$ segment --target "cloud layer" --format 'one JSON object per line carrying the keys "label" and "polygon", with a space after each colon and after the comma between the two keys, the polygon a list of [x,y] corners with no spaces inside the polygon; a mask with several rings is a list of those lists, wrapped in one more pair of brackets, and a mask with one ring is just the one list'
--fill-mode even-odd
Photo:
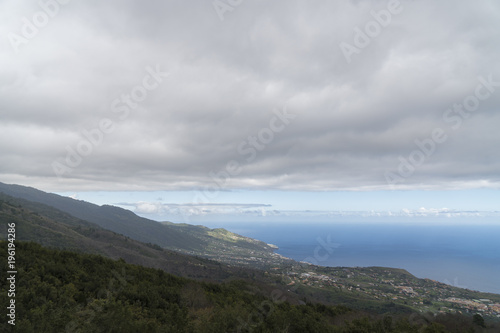
{"label": "cloud layer", "polygon": [[345,210],[280,210],[268,204],[233,204],[229,203],[223,204],[195,204],[191,203],[183,204],[156,202],[142,202],[132,203],[123,202],[114,204],[127,209],[131,209],[138,215],[160,221],[166,220],[189,223],[226,222],[236,223],[234,221],[285,222],[290,223],[297,222],[304,223],[305,220],[309,223],[327,222],[325,223],[350,222],[358,223],[367,222],[371,223],[376,222],[415,223],[457,223],[464,222],[476,225],[487,224],[497,224],[500,216],[500,211],[459,210],[446,208],[428,208],[422,207],[418,209],[384,210],[359,210],[355,211]]}
{"label": "cloud layer", "polygon": [[[48,5],[0,3],[0,62],[0,175],[4,182],[28,184],[48,190],[138,190],[227,189],[362,190],[400,188],[413,189],[500,188],[499,130],[500,80],[499,54],[500,4],[492,0],[477,3],[466,1],[400,1],[398,13],[391,15],[388,25],[375,20],[395,1],[308,2],[304,1],[244,1],[224,11],[209,1],[179,2],[94,1],[61,3],[47,0]],[[346,43],[358,49],[347,60],[340,44]],[[439,141],[432,135],[440,130]]]}

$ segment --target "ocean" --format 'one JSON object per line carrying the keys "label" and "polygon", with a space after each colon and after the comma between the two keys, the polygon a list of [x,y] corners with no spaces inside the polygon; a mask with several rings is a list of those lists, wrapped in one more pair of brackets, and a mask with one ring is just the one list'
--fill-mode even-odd
{"label": "ocean", "polygon": [[371,266],[381,266],[405,269],[419,278],[428,278],[459,287],[500,294],[500,226],[482,225],[461,225],[457,226],[445,225],[353,224],[326,224],[246,223],[209,225],[209,227],[222,227],[239,234],[279,246],[277,253],[299,261],[305,261],[324,266],[364,267]]}

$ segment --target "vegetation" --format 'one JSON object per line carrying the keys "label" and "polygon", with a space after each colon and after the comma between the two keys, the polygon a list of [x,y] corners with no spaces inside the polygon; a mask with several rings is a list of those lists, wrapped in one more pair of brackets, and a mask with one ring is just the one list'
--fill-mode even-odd
{"label": "vegetation", "polygon": [[202,258],[186,255],[162,248],[156,244],[138,242],[130,238],[102,228],[95,224],[74,217],[66,213],[45,205],[11,197],[0,192],[0,239],[6,239],[6,226],[8,222],[16,222],[17,240],[34,241],[45,246],[94,254],[100,254],[115,259],[123,258],[126,262],[156,268],[160,268],[170,273],[181,276],[199,279],[207,279],[221,281],[235,276],[240,278],[253,277],[263,277],[263,272],[254,269],[237,267],[229,267],[220,263]]}
{"label": "vegetation", "polygon": [[283,283],[292,286],[302,294],[307,295],[313,299],[334,304],[341,303],[350,307],[378,313],[408,313],[412,312],[427,313],[464,313],[470,316],[479,312],[486,320],[500,322],[500,295],[491,293],[484,293],[455,287],[429,279],[419,279],[404,270],[384,267],[324,267],[312,265],[297,264],[286,267],[282,275]]}
{"label": "vegetation", "polygon": [[[44,204],[0,194],[0,239],[6,239],[7,223],[16,223],[16,254],[18,274],[16,297],[17,310],[16,331],[25,332],[138,332],[439,332],[499,332],[500,328],[493,305],[485,308],[486,303],[500,303],[500,296],[453,287],[434,281],[417,278],[404,270],[380,267],[355,268],[314,266],[271,256],[273,246],[219,229],[168,223],[159,226],[198,244],[212,260],[185,254],[199,252],[183,248],[184,254],[164,248],[154,241],[143,243]],[[36,199],[64,205],[65,198],[22,187],[8,187]],[[127,225],[136,218],[120,209],[107,208],[101,212],[105,218]],[[2,289],[0,304],[7,304],[6,279],[0,282]],[[96,209],[95,205],[80,203],[73,207]],[[1,265],[6,265],[5,252],[0,249]],[[57,250],[18,241],[32,241]],[[6,242],[0,242],[2,248],[7,249]],[[0,330],[13,328],[6,324]]]}
{"label": "vegetation", "polygon": [[[373,316],[344,307],[310,303],[295,305],[276,295],[267,297],[257,285],[238,280],[222,284],[195,281],[171,275],[161,270],[128,264],[121,260],[116,261],[99,256],[45,248],[33,242],[18,242],[16,246],[16,260],[19,280],[16,289],[16,332],[264,332],[448,332],[441,318]],[[8,304],[7,294],[3,292],[0,297],[1,304]],[[468,322],[465,327],[473,332],[479,326]],[[12,325],[3,322],[1,330],[7,332]],[[6,263],[6,252],[1,251],[0,262]],[[6,280],[1,281],[1,290],[7,290]],[[7,242],[1,241],[0,247],[7,248]]]}
{"label": "vegetation", "polygon": [[[173,223],[161,223],[137,216],[133,212],[118,207],[106,205],[100,206],[83,201],[44,192],[33,188],[16,185],[11,185],[0,183],[0,192],[12,197],[26,200],[32,203],[32,211],[34,203],[45,205],[57,210],[61,214],[65,214],[91,225],[117,233],[140,242],[154,244],[166,249],[216,260],[231,264],[245,265],[251,267],[265,267],[278,261],[287,261],[273,252],[273,248],[266,243],[237,235],[226,230],[220,229],[211,229],[201,226]],[[236,252],[238,260],[234,259]],[[57,220],[54,216],[50,217]]]}

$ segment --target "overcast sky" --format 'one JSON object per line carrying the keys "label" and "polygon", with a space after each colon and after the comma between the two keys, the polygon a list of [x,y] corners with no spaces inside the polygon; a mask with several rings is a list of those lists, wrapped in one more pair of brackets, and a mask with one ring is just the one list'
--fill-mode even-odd
{"label": "overcast sky", "polygon": [[[192,191],[190,204],[221,202],[214,193],[229,191],[315,191],[378,191],[432,191],[488,189],[488,197],[497,196],[500,185],[500,61],[500,4],[496,1],[243,1],[63,1],[47,0],[39,2],[0,2],[0,181],[65,193],[91,191]],[[254,198],[244,204],[271,204]]]}

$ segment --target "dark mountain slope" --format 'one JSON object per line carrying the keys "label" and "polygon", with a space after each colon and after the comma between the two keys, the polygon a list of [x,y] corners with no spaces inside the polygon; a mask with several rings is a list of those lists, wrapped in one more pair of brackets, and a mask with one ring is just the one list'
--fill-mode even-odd
{"label": "dark mountain slope", "polygon": [[16,185],[9,185],[0,183],[0,191],[10,196],[47,205],[69,214],[79,219],[93,223],[103,228],[145,243],[155,244],[164,248],[198,256],[202,256],[231,264],[259,266],[264,267],[272,266],[289,261],[274,253],[273,248],[266,243],[231,233],[223,229],[211,229],[201,226],[188,225],[171,223],[161,223],[137,216],[133,212],[117,207],[106,205],[100,206],[83,201],[44,192],[33,188]]}
{"label": "dark mountain slope", "polygon": [[33,241],[50,247],[88,253],[99,254],[115,259],[123,258],[126,262],[160,269],[173,274],[186,277],[216,280],[222,280],[236,276],[241,278],[261,276],[262,272],[255,270],[227,266],[223,264],[206,259],[190,256],[164,249],[156,245],[141,243],[130,238],[102,228],[95,224],[74,217],[66,213],[49,206],[11,197],[0,193],[0,239],[6,239],[7,223],[16,222],[16,239],[22,241]]}
{"label": "dark mountain slope", "polygon": [[[484,330],[470,319],[460,315],[449,315],[425,318],[406,316],[373,316],[344,307],[310,303],[299,305],[284,300],[278,302],[259,286],[242,281],[234,281],[222,284],[204,283],[173,276],[162,271],[112,260],[98,256],[44,248],[38,244],[18,242],[16,246],[16,267],[19,277],[16,281],[15,312],[11,311],[5,320],[0,323],[0,331],[39,332],[230,332],[333,332],[337,333],[376,332],[497,332],[496,327]],[[5,271],[7,259],[6,252],[0,252],[0,268]],[[11,282],[3,278],[0,282],[0,289],[7,290]],[[0,293],[0,304],[10,303],[7,293]],[[460,322],[460,331],[449,324]],[[0,247],[6,248],[8,242],[0,241]]]}
{"label": "dark mountain slope", "polygon": [[8,195],[19,198],[48,205],[80,219],[94,223],[106,229],[111,230],[142,242],[158,244],[163,247],[172,249],[177,248],[196,251],[202,250],[207,245],[195,238],[191,237],[185,233],[181,233],[172,228],[167,229],[159,223],[138,216],[127,210],[116,207],[108,206],[100,206],[83,201],[44,192],[34,188],[17,185],[9,185],[0,183],[0,191]]}

